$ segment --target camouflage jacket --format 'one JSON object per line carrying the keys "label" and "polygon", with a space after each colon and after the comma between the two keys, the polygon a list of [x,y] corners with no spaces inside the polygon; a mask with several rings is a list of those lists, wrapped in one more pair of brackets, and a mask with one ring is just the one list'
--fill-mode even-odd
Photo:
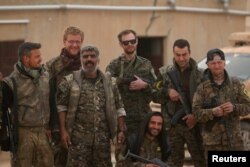
{"label": "camouflage jacket", "polygon": [[[168,93],[170,89],[175,89],[173,84],[168,75],[166,74],[170,71],[176,70],[176,68],[179,74],[180,72],[178,69],[177,65],[174,61],[174,65],[164,66],[159,69],[160,73],[154,86],[153,95],[153,100],[161,104],[161,110],[167,119],[168,124],[169,123],[172,116],[173,116],[176,111],[176,105],[177,103],[170,100],[168,94],[170,93]],[[191,58],[190,57],[190,62],[191,72],[189,82],[189,86],[190,96],[189,98],[192,102],[192,99],[198,85],[201,81],[202,77],[202,73],[203,71],[197,67],[197,63]],[[169,124],[167,125],[170,126]]]}
{"label": "camouflage jacket", "polygon": [[[156,139],[151,141],[145,136],[144,136],[142,145],[141,145],[139,153],[141,154],[137,155],[145,159],[150,160],[157,158],[157,159],[161,160],[162,156],[161,147],[158,140]],[[120,160],[121,164],[119,164],[119,167],[121,166],[123,167],[127,166],[132,167],[145,167],[146,164],[138,161],[132,161],[132,159],[130,158],[126,158],[125,160],[124,154],[125,156],[127,152],[129,148],[128,148],[129,146],[127,145],[134,145],[135,143],[135,134],[134,134],[130,136],[129,142],[128,144],[123,146],[119,153],[118,158]],[[167,163],[167,162],[168,161],[164,162]]]}
{"label": "camouflage jacket", "polygon": [[[81,85],[82,79],[84,76],[81,70],[73,72],[74,73],[70,75],[66,76],[64,80],[59,84],[58,93],[58,112],[62,112],[66,111],[67,112],[66,117],[66,127],[69,133],[71,133],[74,122],[80,96],[80,90],[83,89],[88,89],[86,88],[82,88]],[[119,94],[119,92],[116,86],[116,84],[112,83],[111,75],[107,74],[103,74],[99,69],[98,72],[102,79],[104,86],[106,106],[106,117],[108,124],[109,129],[111,136],[112,140],[115,136],[117,131],[117,117],[124,116],[126,115],[121,98]],[[65,96],[67,100],[66,102],[60,102],[61,97],[59,96]]]}
{"label": "camouflage jacket", "polygon": [[[203,129],[202,133],[204,145],[226,145],[228,140],[226,134],[226,130],[229,130],[232,145],[234,146],[238,144],[242,144],[240,133],[240,125],[239,127],[240,116],[246,115],[250,113],[250,100],[247,94],[244,85],[237,79],[229,76],[225,70],[226,78],[220,88],[212,81],[210,72],[206,69],[205,76],[206,80],[200,84],[194,96],[193,103],[193,111],[197,121],[202,123]],[[217,103],[219,103],[214,105],[219,105],[226,102],[230,102],[235,105],[233,112],[230,113],[222,118],[226,121],[226,127],[221,121],[221,119],[217,119],[213,116],[212,111],[213,106],[212,102],[215,97],[218,98]],[[211,107],[210,107],[206,104],[211,104]],[[211,122],[215,122],[212,125]]]}
{"label": "camouflage jacket", "polygon": [[[49,99],[47,98],[49,95],[49,75],[47,72],[43,71],[40,76],[38,80],[39,81],[34,82],[32,78],[29,76],[25,75],[19,71],[15,65],[14,71],[7,77],[3,79],[3,83],[4,81],[13,92],[13,83],[11,79],[11,76],[16,81],[17,89],[17,103],[18,121],[18,125],[21,126],[28,127],[32,127],[47,126],[49,121],[49,116],[50,112],[49,105]],[[11,108],[14,106],[5,106]],[[11,102],[7,102],[10,103],[11,105]]]}
{"label": "camouflage jacket", "polygon": [[129,90],[129,84],[118,84],[118,86],[124,105],[126,112],[127,112],[126,121],[128,129],[128,133],[130,134],[135,133],[137,129],[145,114],[151,111],[149,104],[151,101],[151,85],[153,84],[155,80],[155,76],[153,68],[150,61],[142,57],[138,56],[131,62],[131,61],[126,60],[124,56],[119,56],[119,57],[111,61],[109,65],[107,66],[106,71],[110,72],[112,77],[116,78],[117,82],[120,78],[130,79],[130,80],[134,78],[134,75],[136,75],[149,84],[148,88],[138,91],[133,91]]}

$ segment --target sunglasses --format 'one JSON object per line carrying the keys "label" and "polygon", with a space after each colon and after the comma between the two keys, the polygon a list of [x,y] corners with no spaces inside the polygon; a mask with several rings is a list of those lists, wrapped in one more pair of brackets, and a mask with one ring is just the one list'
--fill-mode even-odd
{"label": "sunglasses", "polygon": [[121,41],[122,44],[126,46],[130,44],[129,43],[133,45],[134,44],[138,41],[135,39],[131,39],[133,40]]}

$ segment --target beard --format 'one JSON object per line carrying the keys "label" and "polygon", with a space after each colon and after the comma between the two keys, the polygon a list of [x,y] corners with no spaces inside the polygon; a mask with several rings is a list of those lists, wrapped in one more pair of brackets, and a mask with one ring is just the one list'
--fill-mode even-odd
{"label": "beard", "polygon": [[[99,67],[99,63],[98,65],[97,63],[95,67],[93,62],[87,61],[89,62],[85,62],[84,65],[81,63],[82,69],[84,72],[89,73],[96,72]],[[92,64],[94,66],[91,67],[84,67],[88,65],[88,64]]]}
{"label": "beard", "polygon": [[134,48],[129,48],[124,50],[125,53],[129,55],[136,53],[135,52],[135,48],[133,47]]}

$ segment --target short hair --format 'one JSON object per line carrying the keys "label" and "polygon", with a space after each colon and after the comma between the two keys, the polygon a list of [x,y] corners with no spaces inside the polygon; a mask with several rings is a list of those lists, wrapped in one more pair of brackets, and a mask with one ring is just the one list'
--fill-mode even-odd
{"label": "short hair", "polygon": [[131,29],[127,29],[122,31],[117,35],[119,42],[122,42],[122,36],[125,35],[132,33],[135,37],[136,39],[137,37],[137,35],[135,31]]}
{"label": "short hair", "polygon": [[183,48],[187,46],[188,48],[189,53],[191,50],[190,51],[190,46],[189,42],[185,39],[179,39],[175,41],[173,45],[173,52],[175,47]]}
{"label": "short hair", "polygon": [[81,41],[85,40],[84,39],[84,32],[79,29],[78,27],[71,26],[67,28],[66,28],[64,32],[63,40],[65,41],[66,40],[68,35],[80,35],[81,37]]}
{"label": "short hair", "polygon": [[41,48],[41,44],[39,43],[26,42],[22,43],[20,46],[19,44],[18,51],[18,57],[20,61],[23,57],[24,56],[28,56],[30,55],[32,50],[36,49],[40,49]]}
{"label": "short hair", "polygon": [[80,54],[82,58],[84,52],[89,51],[94,51],[97,57],[99,56],[99,52],[98,48],[92,45],[88,45],[82,48]]}

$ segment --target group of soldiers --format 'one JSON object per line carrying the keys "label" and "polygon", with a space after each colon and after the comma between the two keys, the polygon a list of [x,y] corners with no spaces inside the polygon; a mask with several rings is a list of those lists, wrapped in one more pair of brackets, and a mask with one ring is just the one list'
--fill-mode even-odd
{"label": "group of soldiers", "polygon": [[[207,52],[207,64],[208,68],[204,71],[198,68],[196,62],[191,56],[191,49],[188,41],[184,39],[177,39],[173,45],[173,65],[164,66],[159,69],[160,73],[156,76],[150,61],[137,55],[136,51],[138,43],[136,31],[129,29],[121,31],[118,35],[118,42],[123,51],[117,58],[111,61],[104,72],[99,69],[99,64],[101,55],[97,47],[90,45],[82,47],[84,40],[84,34],[79,28],[71,26],[64,31],[63,41],[64,47],[59,55],[43,65],[40,51],[41,43],[25,42],[18,47],[18,61],[14,67],[14,71],[8,76],[2,79],[0,86],[1,122],[1,131],[11,123],[10,132],[14,132],[10,137],[9,149],[13,154],[11,162],[13,167],[30,167],[34,166],[53,167],[111,167],[111,140],[115,145],[116,167],[139,166],[149,167],[172,166],[179,167],[183,166],[184,154],[184,145],[186,143],[195,167],[206,167],[207,151],[244,150],[240,134],[239,117],[250,113],[250,100],[243,84],[237,79],[228,75],[225,69],[225,54],[219,49],[213,49]],[[151,111],[150,104],[151,100],[161,104],[161,112]],[[157,158],[157,161],[143,161],[134,157],[129,157],[133,154],[137,155],[146,160]]]}

